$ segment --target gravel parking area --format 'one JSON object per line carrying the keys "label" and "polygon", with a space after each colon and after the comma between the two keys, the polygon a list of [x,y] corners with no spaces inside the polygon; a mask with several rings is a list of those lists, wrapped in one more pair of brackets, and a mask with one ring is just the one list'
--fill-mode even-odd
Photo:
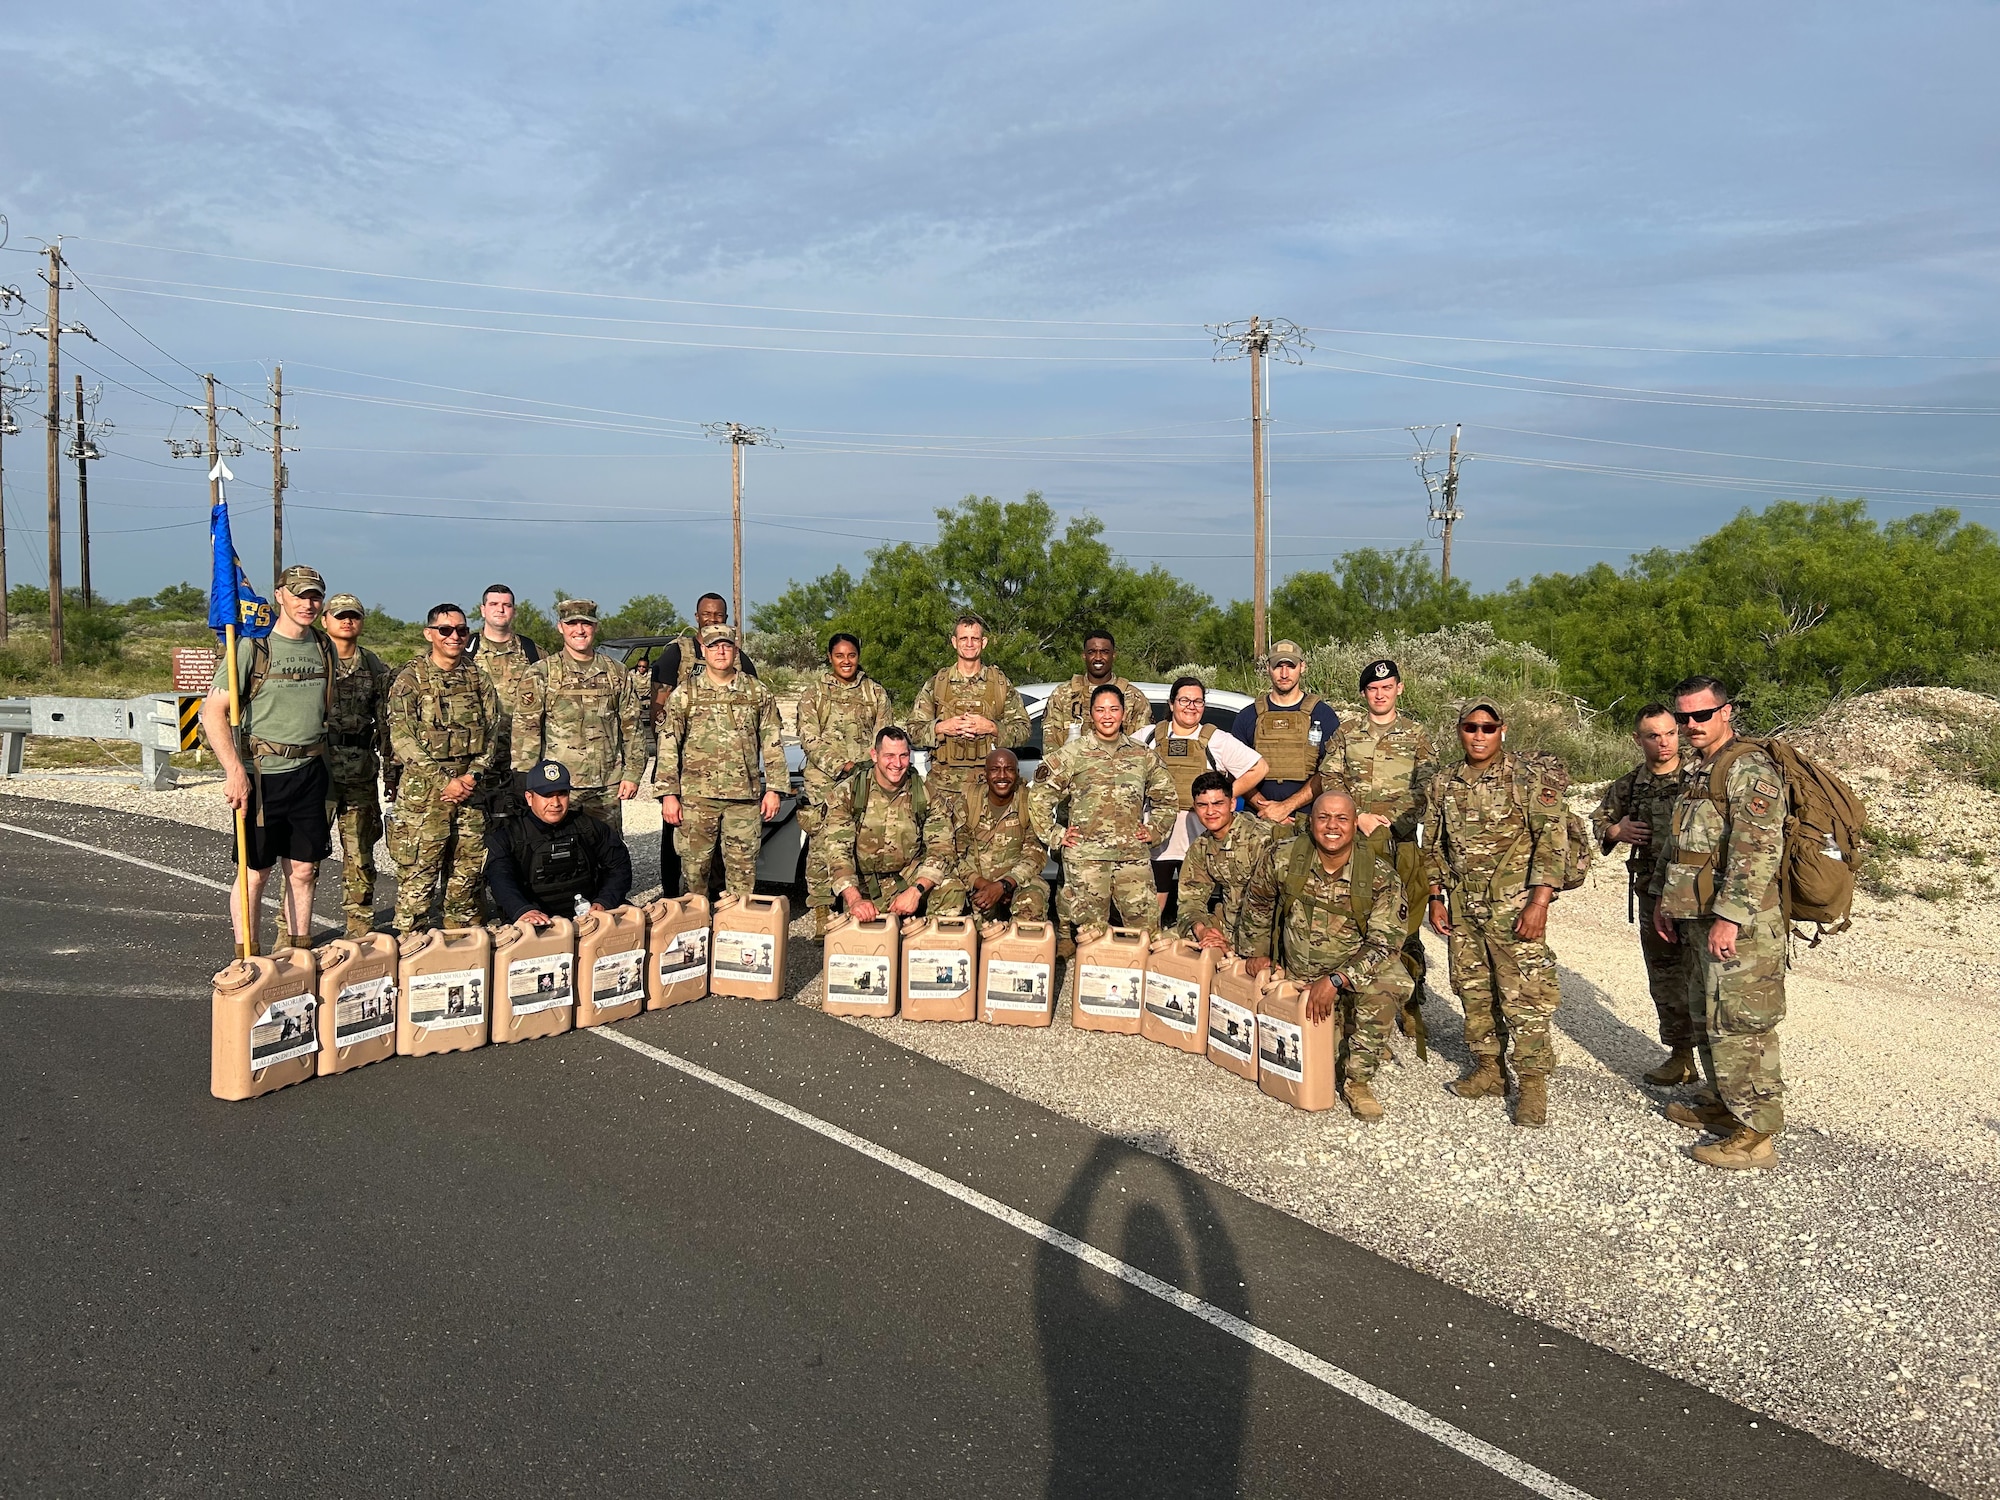
{"label": "gravel parking area", "polygon": [[[1797,954],[1785,1039],[1790,1121],[1775,1174],[1722,1175],[1691,1162],[1691,1136],[1659,1117],[1659,1099],[1635,1080],[1660,1057],[1620,871],[1609,865],[1557,906],[1550,933],[1563,964],[1562,1057],[1547,1131],[1515,1130],[1496,1101],[1460,1102],[1443,1090],[1465,1061],[1456,1004],[1439,996],[1444,956],[1433,942],[1432,1058],[1421,1064],[1407,1042],[1379,1082],[1388,1119],[1363,1128],[1341,1111],[1305,1116],[1205,1062],[1142,1040],[1074,1031],[1065,1002],[1048,1030],[856,1020],[850,1023],[1171,1159],[1403,1263],[1791,1423],[1961,1496],[2000,1499],[2000,1287],[1992,1273],[2000,1216],[2000,919],[1972,905],[1862,898],[1854,931]],[[9,792],[131,810],[226,830],[226,809],[212,786],[158,794],[115,782],[35,775],[7,782]],[[818,952],[803,916],[794,925],[789,978],[798,1003],[819,1004]],[[658,830],[651,803],[627,811],[632,834]]]}

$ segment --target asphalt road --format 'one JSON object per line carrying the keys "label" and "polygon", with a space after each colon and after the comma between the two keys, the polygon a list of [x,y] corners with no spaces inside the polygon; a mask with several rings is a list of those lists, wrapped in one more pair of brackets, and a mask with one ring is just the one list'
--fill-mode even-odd
{"label": "asphalt road", "polygon": [[[0,1494],[360,1494],[1520,1496],[1533,1490],[1198,1317],[831,1138],[594,1032],[373,1067],[233,1105],[207,1095],[208,976],[229,953],[218,893],[0,827],[0,1091],[6,1128],[0,1190]],[[1772,1500],[1935,1493],[1809,1437],[1382,1260],[1193,1174],[799,1006],[710,1000],[640,1017],[618,1029],[911,1159],[1269,1332],[1592,1497],[1696,1497],[1728,1490]],[[178,825],[0,796],[0,824],[44,830],[217,880],[229,878],[225,841]]]}

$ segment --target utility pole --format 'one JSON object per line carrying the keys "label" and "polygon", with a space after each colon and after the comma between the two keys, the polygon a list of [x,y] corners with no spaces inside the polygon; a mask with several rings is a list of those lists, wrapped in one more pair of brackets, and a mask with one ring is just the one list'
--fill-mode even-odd
{"label": "utility pole", "polygon": [[1299,350],[1313,348],[1303,328],[1285,319],[1266,320],[1255,314],[1245,322],[1207,325],[1218,346],[1217,360],[1249,359],[1251,379],[1251,424],[1253,479],[1253,653],[1260,663],[1269,650],[1268,468],[1266,458],[1267,436],[1266,361],[1273,356],[1300,364]]}
{"label": "utility pole", "polygon": [[742,499],[744,462],[743,449],[748,446],[782,447],[769,429],[747,426],[734,422],[712,422],[705,425],[705,430],[712,436],[730,445],[732,452],[732,616],[739,632],[744,628],[742,568]]}
{"label": "utility pole", "polygon": [[48,287],[46,305],[47,393],[46,436],[50,650],[52,666],[62,667],[64,658],[62,592],[59,439],[60,416],[59,305],[61,286],[61,255],[59,243],[48,246],[49,267],[44,279]]}
{"label": "utility pole", "polygon": [[273,536],[273,589],[283,571],[283,495],[289,484],[288,468],[283,456],[288,450],[282,438],[287,427],[282,418],[282,365],[275,367],[271,383],[271,400]]}
{"label": "utility pole", "polygon": [[80,586],[83,605],[87,610],[93,606],[87,492],[87,465],[90,458],[98,455],[94,443],[89,440],[86,429],[84,384],[81,375],[76,375],[74,389],[75,422],[70,453],[77,461]]}
{"label": "utility pole", "polygon": [[60,486],[60,432],[62,427],[59,342],[62,334],[69,333],[95,338],[84,325],[60,322],[61,254],[59,242],[45,248],[50,263],[43,277],[48,288],[45,325],[29,331],[45,338],[47,344],[46,405],[47,442],[46,449],[49,542],[48,546],[50,646],[51,664],[60,668],[64,658],[62,593]]}
{"label": "utility pole", "polygon": [[1429,497],[1428,522],[1441,542],[1440,588],[1447,591],[1451,578],[1452,528],[1464,515],[1457,503],[1461,456],[1460,447],[1462,424],[1455,424],[1449,446],[1446,471],[1441,475],[1429,471],[1428,460],[1437,456],[1433,444],[1441,428],[1430,428],[1426,437],[1418,427],[1408,428],[1418,445],[1413,460]]}

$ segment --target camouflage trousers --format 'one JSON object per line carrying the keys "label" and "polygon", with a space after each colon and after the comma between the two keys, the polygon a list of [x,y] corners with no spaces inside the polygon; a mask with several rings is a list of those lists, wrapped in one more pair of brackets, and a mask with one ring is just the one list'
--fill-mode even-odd
{"label": "camouflage trousers", "polygon": [[622,830],[623,804],[618,796],[618,789],[615,785],[608,787],[584,788],[572,788],[570,803],[573,810],[588,814],[615,830]]}
{"label": "camouflage trousers", "polygon": [[1151,859],[1143,855],[1133,860],[1064,860],[1064,883],[1058,904],[1060,917],[1073,930],[1109,927],[1114,903],[1123,927],[1157,932],[1160,924],[1160,908],[1155,889]]}
{"label": "camouflage trousers", "polygon": [[1390,1039],[1396,1028],[1398,1012],[1412,996],[1416,987],[1400,958],[1391,958],[1360,993],[1342,992],[1340,997],[1343,1029],[1339,1057],[1339,1072],[1343,1079],[1369,1083],[1389,1053]]}
{"label": "camouflage trousers", "polygon": [[366,782],[336,782],[333,787],[333,808],[342,850],[341,904],[349,936],[355,936],[372,929],[374,920],[374,896],[377,878],[374,847],[384,834],[383,816],[375,778],[371,773]]}
{"label": "camouflage trousers", "polygon": [[1693,1049],[1700,1043],[1701,1029],[1694,1016],[1696,975],[1693,956],[1687,943],[1667,944],[1653,928],[1657,898],[1641,893],[1637,902],[1640,942],[1662,1043],[1673,1049]]}
{"label": "camouflage trousers", "polygon": [[1465,1041],[1476,1063],[1498,1062],[1512,1036],[1514,1072],[1520,1077],[1549,1075],[1556,1062],[1550,1022],[1561,1001],[1555,956],[1546,942],[1527,942],[1515,936],[1513,928],[1524,902],[1518,901],[1477,914],[1469,910],[1454,910],[1448,945],[1451,984],[1465,1010]]}
{"label": "camouflage trousers", "polygon": [[823,801],[809,799],[797,808],[796,819],[802,837],[807,840],[804,866],[808,910],[829,911],[833,908],[832,878],[823,835],[827,816],[827,804]]}
{"label": "camouflage trousers", "polygon": [[1783,1127],[1783,1086],[1777,1029],[1787,1010],[1784,983],[1787,929],[1779,908],[1761,913],[1739,931],[1735,957],[1725,963],[1712,958],[1707,947],[1712,918],[1678,923],[1682,945],[1691,950],[1696,976],[1689,990],[1704,1069],[1716,1094],[1735,1119],[1752,1130],[1774,1135]]}
{"label": "camouflage trousers", "polygon": [[971,905],[969,884],[953,878],[933,888],[925,909],[928,914],[944,916],[961,915],[971,911],[983,921],[1046,921],[1049,909],[1049,888],[1046,881],[1036,878],[1017,888],[1011,897],[986,913],[978,913]]}
{"label": "camouflage trousers", "polygon": [[480,922],[486,816],[483,810],[467,803],[454,806],[442,801],[443,780],[412,767],[404,775],[393,817],[388,821],[387,842],[399,876],[394,925],[402,933],[420,930],[429,925],[430,913],[441,874],[444,881],[443,919],[445,927],[471,927]]}
{"label": "camouflage trousers", "polygon": [[682,819],[673,838],[681,862],[685,890],[704,894],[708,893],[713,865],[719,848],[727,893],[747,897],[754,894],[756,868],[763,835],[759,800],[726,800],[685,796],[681,799]]}

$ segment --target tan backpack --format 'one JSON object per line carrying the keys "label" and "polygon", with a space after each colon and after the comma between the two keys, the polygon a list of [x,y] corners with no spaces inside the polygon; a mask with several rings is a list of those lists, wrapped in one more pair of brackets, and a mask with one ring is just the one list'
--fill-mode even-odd
{"label": "tan backpack", "polygon": [[1728,767],[1742,754],[1757,748],[1771,757],[1781,775],[1786,797],[1782,858],[1776,884],[1786,924],[1809,923],[1816,925],[1808,946],[1816,946],[1821,937],[1845,931],[1851,924],[1851,906],[1856,882],[1855,861],[1860,831],[1866,822],[1866,806],[1842,778],[1786,740],[1738,738],[1718,755],[1708,770],[1708,798],[1726,807]]}
{"label": "tan backpack", "polygon": [[1516,775],[1514,783],[1517,802],[1525,812],[1531,799],[1544,789],[1552,791],[1565,812],[1564,823],[1566,846],[1561,891],[1578,889],[1587,878],[1592,858],[1592,839],[1581,817],[1567,806],[1566,796],[1571,783],[1568,769],[1559,758],[1549,752],[1513,752],[1517,767],[1529,771],[1529,776]]}

